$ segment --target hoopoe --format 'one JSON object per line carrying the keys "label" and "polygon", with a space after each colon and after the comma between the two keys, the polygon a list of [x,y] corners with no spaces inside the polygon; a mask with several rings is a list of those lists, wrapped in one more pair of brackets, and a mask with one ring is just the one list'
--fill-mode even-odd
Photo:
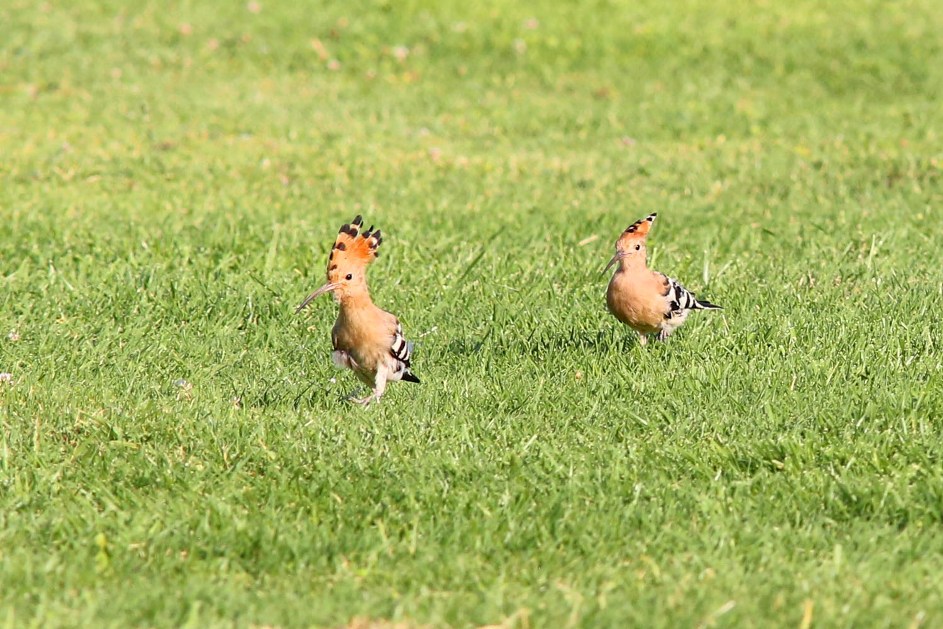
{"label": "hoopoe", "polygon": [[382,397],[388,382],[400,380],[419,383],[419,379],[410,371],[410,361],[413,345],[404,338],[400,323],[394,315],[379,308],[371,300],[366,281],[367,266],[378,256],[378,249],[382,241],[381,230],[373,231],[373,226],[362,232],[363,219],[359,214],[351,223],[342,225],[329,256],[326,283],[308,296],[296,309],[297,314],[321,294],[332,292],[335,300],[340,305],[338,317],[332,329],[333,361],[338,367],[350,369],[366,384],[372,387],[372,392],[361,399],[351,398],[352,402],[365,405]]}
{"label": "hoopoe", "polygon": [[705,309],[721,309],[721,307],[706,301],[696,299],[694,295],[675,280],[661,273],[647,269],[646,239],[657,214],[653,213],[643,219],[635,222],[625,230],[615,244],[616,252],[606,267],[605,272],[618,262],[618,267],[609,283],[607,293],[607,307],[615,317],[635,330],[639,335],[640,343],[644,345],[649,334],[657,334],[659,340],[664,340],[676,329],[683,324],[690,310]]}

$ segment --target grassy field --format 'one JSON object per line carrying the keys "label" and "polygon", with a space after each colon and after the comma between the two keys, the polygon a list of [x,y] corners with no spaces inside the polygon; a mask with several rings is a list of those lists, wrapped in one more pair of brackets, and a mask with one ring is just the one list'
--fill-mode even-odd
{"label": "grassy field", "polygon": [[[0,372],[11,374],[0,386],[0,622],[4,626],[342,626],[373,621],[437,627],[943,626],[943,39],[938,1],[655,2],[354,1],[325,3],[6,2],[0,7]],[[369,275],[376,302],[397,314],[417,347],[413,366],[423,385],[393,384],[381,404],[362,410],[343,401],[358,383],[331,365],[329,331],[337,308],[326,297],[297,317],[292,308],[321,282],[334,233],[357,213],[384,230],[384,253]],[[726,310],[696,314],[668,343],[642,346],[604,310],[605,266],[619,231],[653,210],[660,214],[650,242],[655,265]]]}

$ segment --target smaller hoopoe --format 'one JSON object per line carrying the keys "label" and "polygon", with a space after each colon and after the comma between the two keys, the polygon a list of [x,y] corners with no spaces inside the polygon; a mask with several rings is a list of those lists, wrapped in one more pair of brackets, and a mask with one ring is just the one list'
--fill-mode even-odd
{"label": "smaller hoopoe", "polygon": [[615,317],[635,330],[639,334],[640,344],[646,344],[648,334],[657,334],[659,340],[664,340],[676,329],[683,324],[690,310],[705,309],[721,309],[721,307],[706,301],[696,299],[694,295],[675,280],[661,273],[647,269],[646,239],[656,217],[656,212],[643,219],[635,222],[625,230],[615,244],[616,252],[606,267],[605,272],[618,262],[618,267],[609,283],[607,293],[607,307]]}
{"label": "smaller hoopoe", "polygon": [[361,399],[351,398],[352,402],[365,405],[382,397],[388,382],[400,380],[419,383],[419,379],[410,371],[410,361],[413,345],[404,338],[400,323],[394,315],[379,308],[371,300],[366,281],[367,266],[377,257],[382,238],[380,230],[374,232],[372,227],[362,232],[363,219],[359,214],[351,223],[342,225],[329,256],[326,283],[308,296],[295,310],[299,312],[320,295],[331,292],[340,306],[338,316],[332,330],[333,361],[338,367],[350,369],[365,383],[372,388],[372,392]]}

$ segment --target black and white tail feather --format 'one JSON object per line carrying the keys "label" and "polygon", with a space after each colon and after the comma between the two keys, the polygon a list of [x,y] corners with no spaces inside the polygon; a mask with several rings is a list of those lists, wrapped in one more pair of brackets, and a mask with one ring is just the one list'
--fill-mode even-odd
{"label": "black and white tail feather", "polygon": [[705,309],[722,309],[722,307],[705,300],[700,300],[696,299],[694,294],[672,278],[665,276],[668,283],[668,291],[665,298],[669,300],[669,310],[666,315],[666,319],[670,319],[683,313],[690,310]]}
{"label": "black and white tail feather", "polygon": [[406,340],[403,335],[401,325],[397,322],[397,327],[393,339],[390,352],[395,360],[394,370],[391,379],[398,379],[409,382],[420,383],[419,378],[411,372],[411,357],[414,344]]}

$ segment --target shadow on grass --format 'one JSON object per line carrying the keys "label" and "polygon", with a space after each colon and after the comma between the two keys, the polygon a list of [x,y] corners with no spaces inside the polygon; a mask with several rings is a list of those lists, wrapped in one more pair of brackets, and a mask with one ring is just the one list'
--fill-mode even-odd
{"label": "shadow on grass", "polygon": [[515,354],[537,357],[558,353],[586,353],[601,354],[627,351],[639,345],[638,337],[633,333],[626,333],[617,329],[604,329],[596,331],[580,330],[568,335],[536,332],[527,338],[514,338],[506,339],[498,337],[490,331],[480,338],[463,338],[450,341],[447,346],[449,353],[464,357],[479,356],[485,353],[504,357]]}
{"label": "shadow on grass", "polygon": [[350,373],[349,382],[346,374],[338,374],[336,384],[319,377],[314,377],[300,384],[287,383],[281,380],[259,381],[250,386],[239,390],[233,389],[232,402],[241,407],[270,410],[279,409],[290,409],[294,411],[301,411],[325,407],[325,401],[329,400],[334,405],[346,406],[352,394],[364,395],[365,387]]}
{"label": "shadow on grass", "polygon": [[628,351],[639,345],[638,337],[633,333],[625,333],[617,329],[604,329],[596,331],[581,330],[568,336],[555,335],[537,336],[521,348],[535,356],[541,356],[549,354],[575,352],[582,353],[603,354]]}

